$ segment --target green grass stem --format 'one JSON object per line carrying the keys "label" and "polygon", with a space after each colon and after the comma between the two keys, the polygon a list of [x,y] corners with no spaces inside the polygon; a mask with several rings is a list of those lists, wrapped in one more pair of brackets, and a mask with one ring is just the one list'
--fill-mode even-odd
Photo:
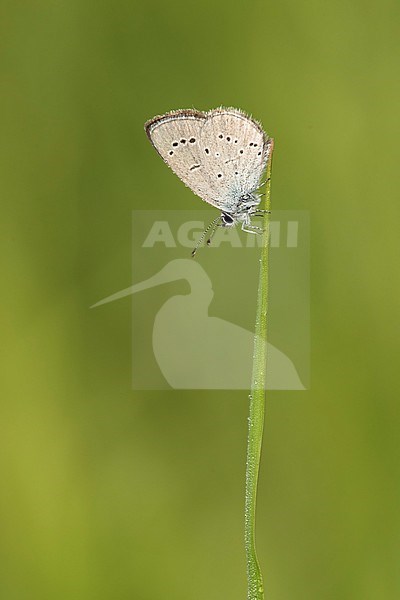
{"label": "green grass stem", "polygon": [[[245,513],[245,541],[248,589],[247,600],[264,600],[264,584],[256,552],[255,535],[256,502],[258,478],[264,425],[266,376],[267,364],[267,332],[268,298],[269,252],[270,226],[270,216],[267,212],[264,219],[263,243],[261,252],[254,346],[252,383],[249,408],[246,474]],[[271,206],[270,193],[270,182],[272,162],[273,146],[273,140],[266,172],[267,179],[266,184],[265,209],[269,211]]]}

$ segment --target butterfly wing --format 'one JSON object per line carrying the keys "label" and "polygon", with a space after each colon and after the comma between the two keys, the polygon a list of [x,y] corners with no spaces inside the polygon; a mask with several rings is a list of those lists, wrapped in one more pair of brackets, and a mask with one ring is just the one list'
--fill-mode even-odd
{"label": "butterfly wing", "polygon": [[241,111],[230,108],[219,108],[206,113],[188,109],[176,111],[155,117],[145,124],[145,130],[151,142],[166,163],[190,189],[208,203],[228,212],[236,206],[239,198],[245,194],[253,191],[259,186],[262,173],[269,156],[269,140],[260,125]]}
{"label": "butterfly wing", "polygon": [[260,186],[261,178],[270,154],[271,141],[263,130],[260,124],[239,110],[231,108],[219,108],[207,113],[207,120],[201,132],[201,142],[209,147],[211,153],[207,155],[207,170],[214,200],[216,205],[228,211],[237,204],[238,199],[247,194],[253,192]]}
{"label": "butterfly wing", "polygon": [[210,204],[215,205],[214,201],[209,189],[208,178],[204,168],[201,144],[201,131],[206,121],[206,114],[198,111],[188,109],[176,111],[155,117],[145,124],[145,130],[152,144],[166,163],[176,174],[192,191]]}

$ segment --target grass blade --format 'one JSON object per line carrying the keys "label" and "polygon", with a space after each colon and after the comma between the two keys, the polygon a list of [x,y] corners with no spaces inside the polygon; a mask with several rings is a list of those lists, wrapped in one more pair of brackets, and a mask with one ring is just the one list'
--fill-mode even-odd
{"label": "grass blade", "polygon": [[[267,360],[267,332],[268,298],[269,252],[270,224],[270,217],[267,212],[264,218],[264,229],[260,263],[259,279],[254,346],[252,382],[249,409],[246,475],[245,512],[245,541],[248,589],[247,600],[264,600],[264,589],[263,580],[256,552],[255,535],[256,500],[264,423],[265,403],[265,391]],[[266,173],[267,179],[266,186],[265,209],[270,211],[270,180],[272,163],[273,145],[273,140]]]}

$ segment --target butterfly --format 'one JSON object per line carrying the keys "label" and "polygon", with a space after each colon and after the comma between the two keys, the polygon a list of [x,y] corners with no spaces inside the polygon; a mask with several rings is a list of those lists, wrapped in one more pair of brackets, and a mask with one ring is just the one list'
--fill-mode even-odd
{"label": "butterfly", "polygon": [[261,185],[261,178],[273,150],[273,140],[264,131],[261,124],[239,109],[221,107],[204,113],[193,109],[183,109],[156,116],[145,123],[145,130],[149,140],[166,163],[181,180],[198,196],[211,205],[219,209],[221,213],[205,230],[192,253],[194,255],[210,229],[211,234],[206,244],[209,244],[217,226],[231,227],[240,223],[243,231],[259,234],[262,230],[251,223],[251,217],[269,212],[258,209],[262,197],[258,191]]}

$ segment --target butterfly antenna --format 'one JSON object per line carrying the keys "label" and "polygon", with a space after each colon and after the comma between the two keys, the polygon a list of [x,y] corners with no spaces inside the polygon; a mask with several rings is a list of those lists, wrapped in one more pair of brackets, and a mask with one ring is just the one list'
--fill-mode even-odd
{"label": "butterfly antenna", "polygon": [[221,219],[221,215],[217,217],[209,224],[200,237],[196,245],[191,254],[192,257],[194,257],[199,247],[202,243],[207,234],[211,228],[214,228],[207,243],[210,241],[216,229],[217,225],[216,225]]}
{"label": "butterfly antenna", "polygon": [[210,247],[212,239],[217,229],[217,228],[221,226],[221,223],[217,223],[212,230],[210,235],[206,243],[208,247],[209,245]]}

